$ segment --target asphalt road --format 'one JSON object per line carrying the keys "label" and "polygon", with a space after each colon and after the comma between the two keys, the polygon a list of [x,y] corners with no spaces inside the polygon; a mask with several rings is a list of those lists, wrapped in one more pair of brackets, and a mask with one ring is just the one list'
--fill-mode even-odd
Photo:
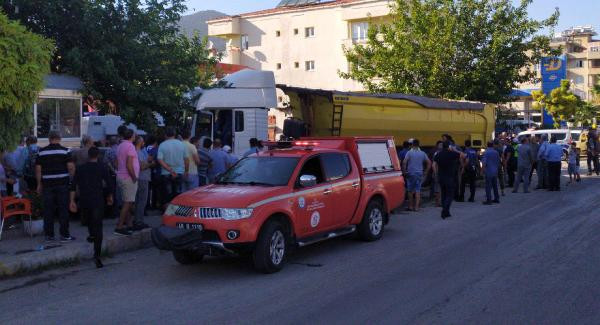
{"label": "asphalt road", "polygon": [[395,216],[381,241],[369,243],[343,238],[300,249],[282,272],[270,275],[256,274],[247,261],[229,258],[210,259],[200,265],[184,266],[176,264],[171,255],[148,249],[107,259],[105,268],[97,271],[90,263],[0,282],[0,324],[41,323],[157,323],[256,324],[260,323],[325,324],[460,324],[475,323],[508,324],[536,323],[551,324],[600,324],[600,228],[599,201],[600,178],[587,179],[558,193],[507,194],[500,205],[485,207],[480,202],[454,204],[452,219],[440,220],[438,208],[429,207],[420,212]]}

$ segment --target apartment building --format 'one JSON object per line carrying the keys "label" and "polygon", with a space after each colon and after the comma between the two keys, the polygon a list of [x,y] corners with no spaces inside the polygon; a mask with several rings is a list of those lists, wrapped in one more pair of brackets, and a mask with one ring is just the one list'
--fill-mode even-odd
{"label": "apartment building", "polygon": [[390,9],[388,0],[338,0],[332,1],[304,0],[284,0],[275,8],[220,18],[208,21],[208,35],[225,39],[227,44],[223,62],[230,64],[243,65],[253,69],[274,71],[277,83],[300,87],[350,91],[364,89],[359,83],[339,77],[338,71],[348,72],[348,64],[342,48],[366,41],[369,25],[384,21],[389,14]]}
{"label": "apartment building", "polygon": [[[600,83],[600,40],[594,38],[597,34],[592,26],[581,26],[571,28],[556,34],[551,42],[551,46],[555,48],[562,48],[564,59],[561,57],[561,64],[566,64],[566,74],[565,79],[571,81],[571,87],[574,93],[584,100],[590,101],[594,100],[593,86]],[[527,121],[531,120],[537,123],[541,123],[542,119],[540,111],[533,108],[533,99],[530,94],[534,90],[540,90],[548,87],[542,87],[542,83],[525,83],[520,85],[518,89],[513,90],[512,96],[516,99],[513,102],[507,103],[507,107],[512,109],[517,112],[518,117]],[[538,77],[541,78],[542,66],[538,65],[536,69],[538,72]]]}
{"label": "apartment building", "polygon": [[593,95],[592,90],[594,85],[600,83],[600,39],[593,39],[597,34],[591,25],[590,26],[576,27],[564,31],[556,36],[551,44],[554,47],[562,47],[563,51],[567,58],[567,79],[571,81],[574,93],[586,100],[593,100]]}

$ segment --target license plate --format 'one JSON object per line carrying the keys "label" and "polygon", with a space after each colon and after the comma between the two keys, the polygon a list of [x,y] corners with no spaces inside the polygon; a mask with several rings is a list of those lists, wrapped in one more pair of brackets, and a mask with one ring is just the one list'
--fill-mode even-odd
{"label": "license plate", "polygon": [[191,230],[203,230],[203,226],[202,224],[192,223],[176,223],[176,227],[180,229]]}

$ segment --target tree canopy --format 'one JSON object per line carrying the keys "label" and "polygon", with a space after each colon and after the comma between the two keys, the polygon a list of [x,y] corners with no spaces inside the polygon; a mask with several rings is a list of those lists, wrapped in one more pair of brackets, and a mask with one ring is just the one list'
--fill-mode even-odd
{"label": "tree canopy", "polygon": [[452,99],[462,99],[498,103],[508,101],[510,92],[517,84],[535,80],[536,74],[534,67],[543,55],[556,53],[550,47],[550,37],[539,34],[545,29],[553,27],[558,21],[558,9],[549,19],[535,20],[528,17],[528,7],[533,0],[521,0],[520,6],[514,6],[512,0],[394,0],[391,6],[390,22],[370,25],[366,44],[358,44],[344,50],[351,67],[348,73],[340,72],[342,77],[359,81],[371,92],[396,92]]}
{"label": "tree canopy", "polygon": [[571,84],[569,80],[562,80],[559,88],[553,89],[548,96],[541,91],[533,91],[532,96],[534,100],[534,108],[539,109],[544,108],[549,115],[555,120],[555,126],[557,126],[562,122],[573,122],[580,123],[584,125],[591,125],[594,118],[598,117],[599,107],[591,103],[581,100],[581,98],[573,93],[571,89]]}
{"label": "tree canopy", "polygon": [[21,25],[14,21],[10,21],[7,16],[0,12],[0,151],[11,149],[20,143],[21,136],[29,131],[33,124],[32,108],[38,92],[44,88],[44,77],[50,70],[50,61],[54,47],[53,42],[41,36],[28,31]]}
{"label": "tree canopy", "polygon": [[[102,103],[114,103],[124,118],[149,131],[155,126],[153,112],[159,112],[171,125],[180,122],[182,114],[190,106],[184,94],[195,87],[208,84],[212,79],[217,57],[211,57],[205,41],[198,38],[189,39],[179,33],[177,23],[186,8],[183,0],[14,0],[12,5],[5,5],[5,10],[32,30],[56,41],[57,50],[52,60],[53,72],[70,74],[81,78],[85,86],[84,93],[91,95]],[[108,110],[108,104],[101,109]]]}

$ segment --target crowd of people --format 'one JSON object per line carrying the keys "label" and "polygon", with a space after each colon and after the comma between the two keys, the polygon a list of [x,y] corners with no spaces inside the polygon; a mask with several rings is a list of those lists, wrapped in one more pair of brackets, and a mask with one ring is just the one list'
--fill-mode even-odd
{"label": "crowd of people", "polygon": [[[441,219],[451,218],[450,207],[453,201],[464,202],[468,185],[469,191],[468,202],[475,202],[476,182],[480,176],[485,182],[485,205],[500,204],[500,197],[505,195],[505,188],[512,189],[513,194],[522,191],[529,194],[533,172],[538,176],[535,190],[561,191],[561,171],[563,158],[566,154],[569,178],[567,185],[581,181],[579,170],[581,152],[575,142],[570,143],[567,150],[558,144],[555,136],[548,139],[546,135],[525,136],[519,137],[515,135],[510,136],[503,134],[493,141],[488,142],[484,151],[480,152],[473,148],[470,140],[466,140],[463,147],[458,146],[449,134],[444,134],[434,147],[427,153],[421,149],[419,139],[412,139],[404,142],[402,148],[398,153],[405,179],[408,196],[407,211],[418,211],[420,207],[422,183],[430,183],[430,197],[434,198],[437,206],[442,208]],[[600,174],[600,165],[597,160],[600,153],[600,144],[596,131],[590,129],[586,143],[589,175],[593,173]]]}
{"label": "crowd of people", "polygon": [[[223,146],[220,139],[192,136],[186,129],[178,135],[174,128],[165,128],[163,137],[148,136],[144,138],[125,126],[120,126],[117,135],[106,140],[110,147],[101,149],[102,144],[85,135],[79,149],[71,150],[61,145],[61,136],[56,132],[49,132],[49,146],[38,148],[36,137],[30,136],[14,151],[0,153],[0,197],[29,191],[39,193],[43,203],[44,232],[47,241],[55,241],[54,221],[58,218],[61,243],[76,240],[69,232],[69,212],[78,214],[89,230],[88,241],[94,244],[94,261],[101,268],[102,221],[107,215],[118,218],[114,234],[126,236],[148,227],[144,219],[148,208],[162,210],[178,194],[212,182],[238,160],[228,145]],[[461,148],[450,135],[444,134],[429,152],[422,151],[418,138],[405,141],[398,153],[406,183],[409,211],[418,211],[421,204],[421,190],[424,183],[430,183],[430,195],[442,210],[441,215],[443,219],[451,217],[450,209],[452,202],[475,202],[476,182],[481,176],[485,183],[485,205],[498,204],[506,188],[529,194],[533,172],[537,174],[537,190],[561,191],[560,177],[564,151],[555,138],[537,135],[520,137],[502,134],[495,140],[487,143],[485,151],[477,151],[468,139]],[[600,175],[600,143],[596,130],[590,130],[587,137],[586,151],[589,174]],[[569,184],[581,181],[579,170],[581,153],[574,141],[566,151],[569,179]],[[262,142],[254,138],[250,142],[250,149],[242,157],[263,151]]]}
{"label": "crowd of people", "polygon": [[[49,132],[49,146],[38,148],[36,138],[31,136],[14,151],[0,153],[0,196],[17,195],[34,192],[40,195],[43,205],[44,231],[46,242],[55,241],[55,218],[59,223],[60,242],[66,243],[75,240],[69,230],[70,215],[78,214],[82,223],[88,227],[89,233],[87,240],[94,244],[94,260],[99,268],[103,266],[100,257],[103,235],[103,220],[106,216],[119,218],[114,233],[118,235],[127,236],[148,227],[144,219],[147,208],[161,210],[178,194],[212,182],[238,160],[228,145],[223,146],[220,139],[192,136],[186,129],[178,135],[173,127],[164,128],[164,137],[159,138],[152,136],[144,138],[125,126],[120,126],[117,135],[104,140],[110,146],[103,149],[103,143],[95,142],[88,136],[83,136],[80,148],[72,150],[61,145],[61,138],[58,132]],[[244,157],[262,150],[260,141],[254,138],[250,142],[250,149],[244,153]]]}

